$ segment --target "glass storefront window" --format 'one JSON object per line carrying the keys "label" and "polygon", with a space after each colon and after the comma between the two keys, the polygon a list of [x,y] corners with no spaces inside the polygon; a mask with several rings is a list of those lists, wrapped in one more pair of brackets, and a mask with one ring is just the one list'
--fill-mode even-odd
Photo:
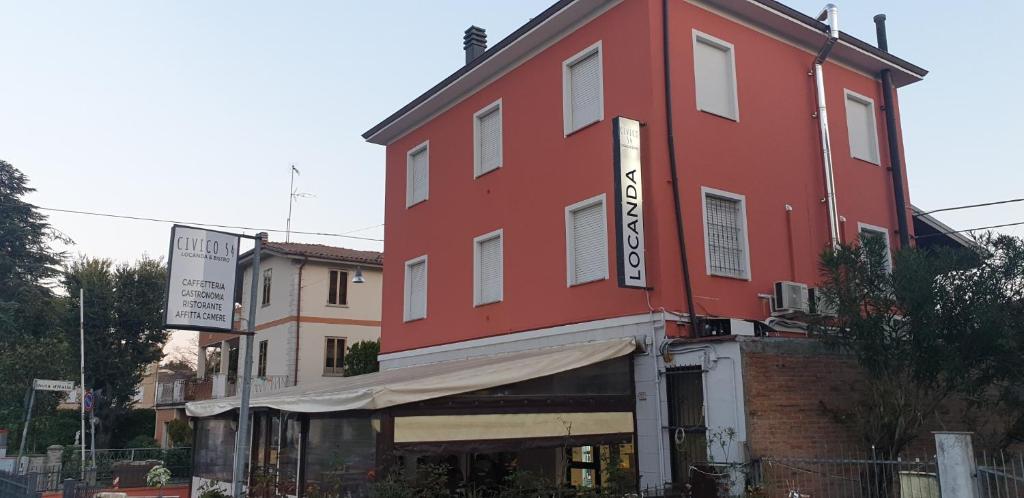
{"label": "glass storefront window", "polygon": [[199,477],[226,482],[231,482],[233,467],[233,455],[235,443],[235,420],[226,418],[197,419],[195,428],[196,434],[196,441],[194,450],[195,467],[194,474]]}
{"label": "glass storefront window", "polygon": [[310,415],[309,420],[305,469],[305,494],[311,496],[356,498],[369,496],[368,483],[374,477],[376,469],[376,444],[379,427],[374,424],[370,417],[343,417],[327,415]]}

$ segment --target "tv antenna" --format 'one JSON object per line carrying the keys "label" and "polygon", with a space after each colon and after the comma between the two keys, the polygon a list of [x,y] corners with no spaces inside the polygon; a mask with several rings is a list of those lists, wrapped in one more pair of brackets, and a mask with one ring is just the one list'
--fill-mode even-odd
{"label": "tv antenna", "polygon": [[299,192],[294,186],[294,179],[296,175],[301,175],[301,172],[292,164],[290,167],[290,189],[288,215],[286,223],[286,231],[285,242],[290,242],[290,234],[292,211],[293,204],[296,199],[314,197],[314,194],[309,193]]}

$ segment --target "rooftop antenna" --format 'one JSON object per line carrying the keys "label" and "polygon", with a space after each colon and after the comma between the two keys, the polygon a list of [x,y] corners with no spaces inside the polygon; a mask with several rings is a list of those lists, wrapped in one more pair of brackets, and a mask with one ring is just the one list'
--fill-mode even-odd
{"label": "rooftop antenna", "polygon": [[290,190],[288,215],[286,223],[286,233],[285,242],[290,242],[290,234],[292,211],[293,204],[296,199],[313,197],[313,194],[300,192],[294,187],[294,179],[296,175],[301,175],[301,172],[292,164],[290,167]]}

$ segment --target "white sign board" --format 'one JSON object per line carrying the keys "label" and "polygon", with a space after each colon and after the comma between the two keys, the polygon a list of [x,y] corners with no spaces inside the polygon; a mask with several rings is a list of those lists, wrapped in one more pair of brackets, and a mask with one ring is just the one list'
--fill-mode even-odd
{"label": "white sign board", "polygon": [[73,381],[50,380],[42,379],[33,379],[33,389],[41,391],[61,391],[66,392],[75,390],[75,385]]}
{"label": "white sign board", "polygon": [[615,184],[615,209],[618,282],[620,287],[639,288],[647,288],[645,257],[645,246],[643,216],[643,188],[641,172],[641,152],[640,123],[635,120],[616,116],[613,121]]}
{"label": "white sign board", "polygon": [[239,235],[178,225],[174,225],[172,229],[170,242],[167,299],[164,324],[166,328],[219,332],[231,331],[235,299],[235,286],[238,261]]}

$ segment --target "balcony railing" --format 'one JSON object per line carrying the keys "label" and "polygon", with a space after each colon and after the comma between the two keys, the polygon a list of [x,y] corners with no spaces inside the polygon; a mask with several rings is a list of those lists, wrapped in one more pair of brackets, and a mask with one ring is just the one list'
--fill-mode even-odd
{"label": "balcony railing", "polygon": [[[214,374],[204,379],[181,379],[166,383],[157,383],[156,396],[156,405],[173,405],[193,401],[230,397],[237,394],[237,380],[235,376],[224,374]],[[274,376],[256,377],[252,379],[252,393],[263,393],[278,390],[292,385],[291,377],[286,375],[272,375]]]}

